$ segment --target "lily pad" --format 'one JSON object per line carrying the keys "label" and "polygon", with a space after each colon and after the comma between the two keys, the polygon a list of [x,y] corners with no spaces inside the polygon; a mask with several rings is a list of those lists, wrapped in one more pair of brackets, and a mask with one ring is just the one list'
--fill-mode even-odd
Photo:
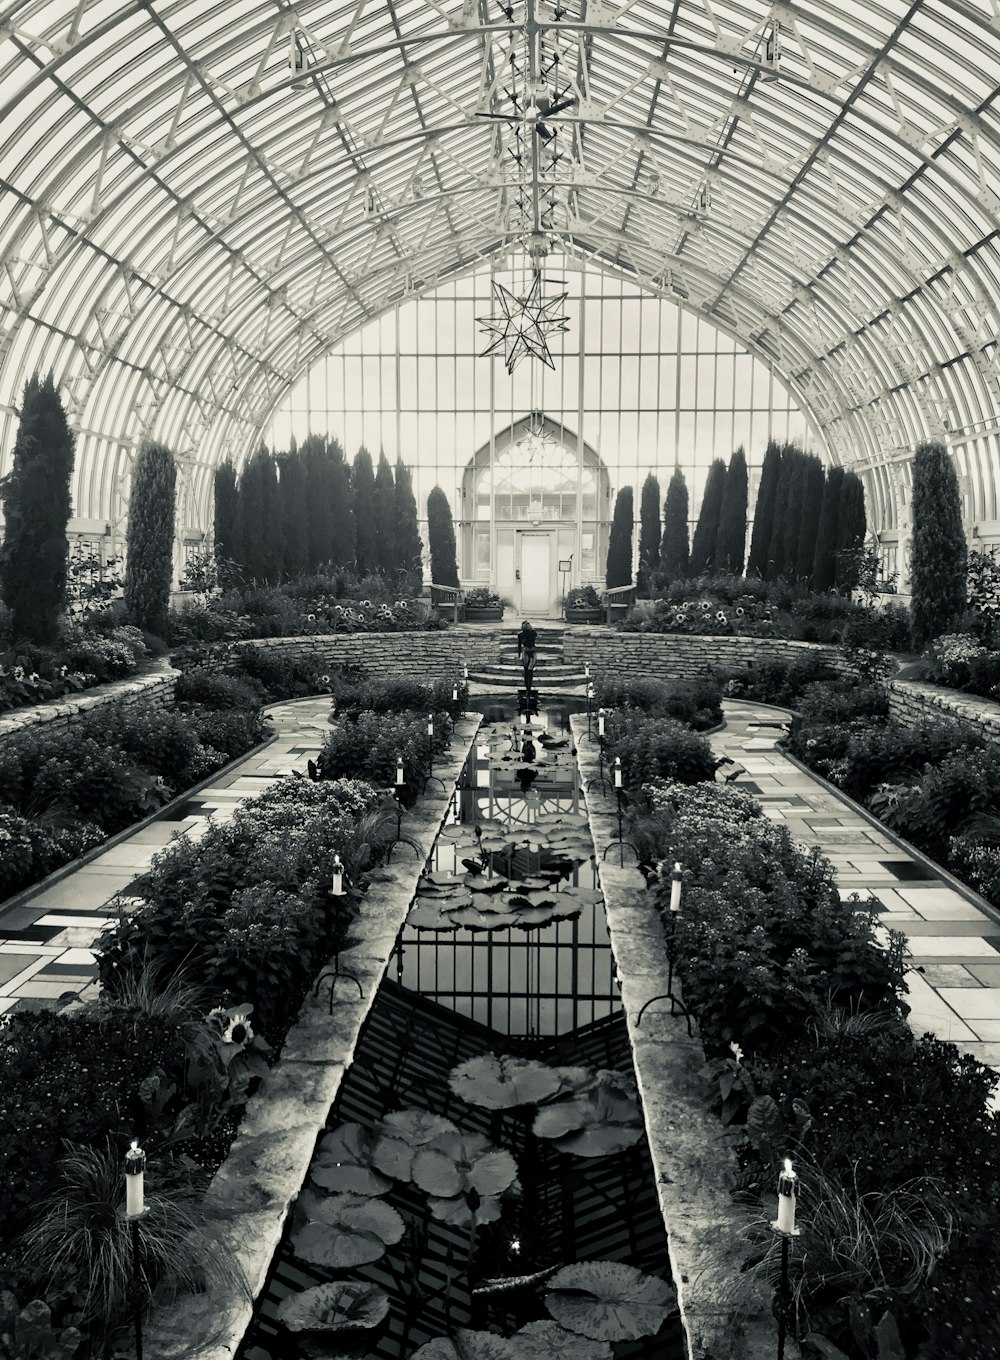
{"label": "lily pad", "polygon": [[413,1352],[409,1360],[516,1360],[508,1339],[487,1332],[458,1329],[451,1338],[434,1338]]}
{"label": "lily pad", "polygon": [[499,908],[494,910],[484,905],[481,909],[471,906],[462,908],[448,915],[456,926],[472,930],[493,930],[510,928],[519,923],[519,917],[516,912]]}
{"label": "lily pad", "polygon": [[608,1261],[585,1261],[564,1267],[548,1281],[545,1304],[552,1317],[566,1329],[593,1340],[618,1341],[656,1335],[667,1317],[674,1299],[671,1287],[659,1277],[646,1274],[625,1263]]}
{"label": "lily pad", "polygon": [[481,1196],[474,1194],[449,1197],[428,1196],[428,1203],[432,1216],[437,1220],[465,1229],[476,1228],[485,1223],[497,1221],[501,1217],[502,1207],[499,1198],[495,1196]]}
{"label": "lily pad", "polygon": [[600,1069],[587,1084],[564,1099],[551,1102],[535,1116],[533,1130],[536,1136],[554,1140],[559,1151],[579,1156],[598,1157],[621,1151],[637,1142],[642,1135],[643,1127],[634,1081],[627,1074]]}
{"label": "lily pad", "polygon": [[441,1197],[452,1197],[474,1189],[481,1195],[496,1195],[507,1189],[517,1177],[517,1166],[509,1152],[490,1143],[484,1136],[476,1134],[447,1133],[440,1135],[417,1153],[413,1163],[413,1180],[429,1194]]}
{"label": "lily pad", "polygon": [[411,928],[439,931],[451,931],[458,928],[458,923],[454,921],[445,909],[445,905],[433,900],[418,898],[416,903],[411,909],[407,917],[407,923]]}
{"label": "lily pad", "polygon": [[305,1219],[292,1233],[292,1249],[301,1260],[333,1269],[345,1269],[379,1260],[387,1248],[401,1239],[405,1225],[398,1212],[380,1200],[359,1195],[341,1194],[319,1196],[306,1191],[299,1200],[295,1214]]}
{"label": "lily pad", "polygon": [[417,1151],[442,1133],[454,1133],[458,1130],[452,1121],[419,1109],[409,1109],[391,1113],[386,1116],[377,1130],[372,1152],[373,1163],[386,1175],[408,1183],[412,1178],[412,1163]]}
{"label": "lily pad", "polygon": [[510,1340],[517,1360],[613,1360],[613,1352],[609,1341],[586,1339],[553,1321],[542,1320],[530,1322],[518,1330]]}
{"label": "lily pad", "polygon": [[555,1069],[537,1062],[510,1055],[491,1056],[485,1055],[467,1060],[452,1070],[449,1076],[449,1084],[453,1092],[466,1103],[494,1110],[514,1108],[526,1104],[537,1104],[557,1093],[561,1084]]}
{"label": "lily pad", "polygon": [[391,1182],[372,1169],[372,1135],[364,1126],[350,1122],[323,1136],[310,1170],[311,1179],[326,1190],[335,1193],[351,1193],[368,1196],[381,1196],[390,1188]]}
{"label": "lily pad", "polygon": [[300,1332],[358,1333],[378,1326],[389,1313],[390,1301],[385,1291],[373,1285],[350,1281],[336,1281],[310,1288],[287,1297],[277,1308],[277,1318],[289,1331]]}

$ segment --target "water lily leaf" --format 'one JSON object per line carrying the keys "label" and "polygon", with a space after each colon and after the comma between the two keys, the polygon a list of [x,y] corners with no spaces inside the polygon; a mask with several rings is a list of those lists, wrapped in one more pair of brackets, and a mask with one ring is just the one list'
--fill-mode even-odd
{"label": "water lily leaf", "polygon": [[378,1130],[372,1153],[373,1163],[386,1175],[405,1182],[411,1180],[413,1159],[417,1150],[442,1133],[457,1132],[455,1124],[443,1117],[418,1109],[410,1109],[387,1114]]}
{"label": "water lily leaf", "polygon": [[536,1104],[555,1094],[560,1088],[560,1078],[554,1069],[543,1064],[511,1055],[482,1055],[463,1062],[451,1071],[448,1081],[452,1090],[464,1102],[488,1109],[508,1109],[527,1104]]}
{"label": "water lily leaf", "polygon": [[490,894],[502,891],[509,886],[509,881],[506,877],[499,875],[487,879],[484,875],[474,875],[470,873],[466,875],[463,881],[473,892]]}
{"label": "water lily leaf", "polygon": [[473,930],[491,930],[509,928],[518,923],[518,915],[514,912],[500,909],[492,911],[489,907],[477,908],[470,906],[449,914],[451,920],[458,926]]}
{"label": "water lily leaf", "polygon": [[524,930],[542,928],[557,919],[564,919],[579,915],[580,908],[573,908],[562,914],[558,914],[546,907],[524,907],[518,911],[515,925]]}
{"label": "water lily leaf", "polygon": [[387,1316],[390,1305],[389,1296],[377,1286],[354,1281],[336,1281],[310,1288],[287,1297],[277,1308],[277,1319],[289,1330],[297,1332],[360,1332],[377,1326]]}
{"label": "water lily leaf", "polygon": [[428,885],[447,888],[453,887],[461,881],[455,874],[440,871],[425,871],[421,877],[421,885]]}
{"label": "water lily leaf", "polygon": [[440,1135],[418,1152],[413,1163],[413,1180],[429,1194],[441,1197],[452,1197],[474,1189],[481,1195],[496,1195],[507,1189],[516,1180],[517,1170],[513,1157],[506,1150],[498,1148],[480,1134],[449,1133]]}
{"label": "water lily leaf", "polygon": [[410,911],[407,917],[407,924],[414,929],[441,931],[451,931],[457,929],[458,923],[449,916],[443,905],[431,900],[418,898],[417,903]]}
{"label": "water lily leaf", "polygon": [[453,1197],[428,1197],[428,1203],[432,1216],[438,1220],[465,1229],[475,1228],[482,1224],[496,1221],[501,1215],[502,1207],[499,1198],[492,1196],[470,1196],[461,1195]]}
{"label": "water lily leaf", "polygon": [[379,1196],[386,1193],[392,1183],[372,1169],[372,1135],[365,1127],[355,1123],[349,1123],[324,1135],[310,1169],[311,1179],[326,1190],[335,1193],[351,1193],[367,1196]]}
{"label": "water lily leaf", "polygon": [[567,1330],[557,1322],[543,1320],[530,1322],[518,1330],[510,1340],[517,1360],[612,1360],[614,1354],[608,1341],[583,1339],[579,1334]]}
{"label": "water lily leaf", "polygon": [[452,1338],[434,1338],[413,1352],[410,1360],[515,1360],[515,1355],[507,1339],[488,1332],[457,1329]]}
{"label": "water lily leaf", "polygon": [[543,891],[518,891],[509,895],[507,901],[512,905],[519,907],[531,907],[550,906],[554,905],[554,893],[550,889]]}
{"label": "water lily leaf", "polygon": [[643,1125],[634,1080],[627,1074],[603,1069],[596,1072],[586,1084],[567,1097],[550,1103],[536,1115],[533,1130],[536,1136],[556,1140],[560,1151],[582,1156],[604,1156],[632,1145],[642,1136]]}
{"label": "water lily leaf", "polygon": [[646,1274],[625,1263],[608,1261],[585,1261],[564,1267],[548,1281],[545,1303],[550,1315],[565,1328],[589,1339],[610,1341],[631,1340],[654,1335],[659,1331],[671,1308],[674,1296],[670,1287],[662,1278]]}
{"label": "water lily leaf", "polygon": [[572,1155],[584,1157],[601,1157],[620,1152],[633,1145],[642,1137],[643,1131],[641,1127],[618,1125],[610,1125],[581,1130],[556,1140],[554,1145],[558,1151]]}
{"label": "water lily leaf", "polygon": [[291,1239],[293,1251],[301,1260],[333,1269],[344,1269],[376,1261],[384,1254],[386,1247],[399,1241],[404,1231],[404,1222],[396,1210],[378,1199],[348,1194],[319,1196],[306,1192],[297,1203],[297,1214],[306,1220],[293,1231]]}

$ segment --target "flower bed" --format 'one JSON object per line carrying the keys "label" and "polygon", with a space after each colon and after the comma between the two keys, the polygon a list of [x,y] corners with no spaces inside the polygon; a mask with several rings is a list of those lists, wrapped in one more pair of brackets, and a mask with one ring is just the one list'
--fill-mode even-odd
{"label": "flower bed", "polygon": [[73,625],[68,628],[62,646],[49,648],[31,644],[14,645],[0,651],[0,712],[39,704],[133,674],[150,652],[141,630],[128,626],[100,629],[91,626]]}

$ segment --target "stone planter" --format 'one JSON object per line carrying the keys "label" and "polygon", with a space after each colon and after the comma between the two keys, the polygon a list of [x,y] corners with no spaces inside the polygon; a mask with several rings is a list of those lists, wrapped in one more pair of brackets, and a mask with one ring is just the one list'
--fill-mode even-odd
{"label": "stone planter", "polygon": [[580,608],[565,608],[564,613],[566,622],[572,624],[601,624],[604,620],[604,608],[600,606],[587,606]]}
{"label": "stone planter", "polygon": [[466,604],[464,608],[464,618],[466,622],[493,622],[502,620],[504,612],[504,606],[473,606]]}

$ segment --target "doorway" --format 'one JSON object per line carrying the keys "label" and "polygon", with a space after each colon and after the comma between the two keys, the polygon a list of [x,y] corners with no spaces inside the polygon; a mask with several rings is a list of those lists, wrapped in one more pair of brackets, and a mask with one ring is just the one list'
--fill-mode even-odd
{"label": "doorway", "polygon": [[519,543],[520,607],[522,615],[546,615],[552,606],[554,594],[552,587],[552,533],[548,531],[538,533],[522,532],[517,535]]}

